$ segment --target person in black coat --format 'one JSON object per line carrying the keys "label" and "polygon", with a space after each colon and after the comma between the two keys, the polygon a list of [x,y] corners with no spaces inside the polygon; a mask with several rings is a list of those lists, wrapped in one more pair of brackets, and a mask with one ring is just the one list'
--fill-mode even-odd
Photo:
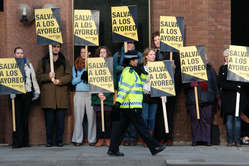
{"label": "person in black coat", "polygon": [[[156,116],[156,121],[154,137],[161,143],[165,143],[169,146],[173,145],[174,127],[174,117],[175,119],[176,106],[177,98],[180,92],[182,84],[181,81],[180,60],[180,58],[179,53],[173,53],[172,58],[174,66],[175,73],[174,74],[175,88],[176,92],[176,96],[173,96],[167,97],[166,107],[167,111],[167,115],[169,128],[169,132],[167,135],[165,132],[164,126],[163,111],[162,106],[160,103]],[[156,61],[159,61],[170,60],[170,52],[161,52],[160,49],[160,36],[159,32],[155,32],[153,35],[152,39],[154,44],[156,55]]]}
{"label": "person in black coat", "polygon": [[240,82],[233,81],[227,80],[227,70],[228,64],[227,66],[228,61],[229,51],[227,48],[224,52],[224,58],[225,64],[220,67],[219,69],[218,82],[218,86],[220,91],[221,97],[221,111],[223,115],[225,124],[226,124],[227,134],[227,145],[230,146],[234,144],[234,142],[236,146],[240,146],[240,139],[241,121],[239,116],[235,117],[236,100],[237,92],[241,93],[240,94],[240,107],[239,112],[242,113],[246,108],[246,104],[247,102],[246,97],[245,84]]}

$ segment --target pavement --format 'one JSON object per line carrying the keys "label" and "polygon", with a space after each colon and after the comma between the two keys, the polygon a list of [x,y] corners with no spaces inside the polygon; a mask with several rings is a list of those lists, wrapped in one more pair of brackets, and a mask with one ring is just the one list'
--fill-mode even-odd
{"label": "pavement", "polygon": [[54,147],[48,148],[43,145],[39,146],[34,146],[26,148],[14,149],[7,145],[0,145],[0,166],[65,166],[78,166],[82,165],[87,166],[155,166],[245,166],[249,165],[249,146],[236,147],[218,146],[169,146],[162,152],[155,156],[152,156],[147,148],[145,148],[141,145],[133,146],[120,146],[120,151],[126,154],[124,157],[111,157],[106,154],[107,150],[107,147],[100,147],[98,148],[85,145],[78,147],[71,145],[66,145],[63,147]]}

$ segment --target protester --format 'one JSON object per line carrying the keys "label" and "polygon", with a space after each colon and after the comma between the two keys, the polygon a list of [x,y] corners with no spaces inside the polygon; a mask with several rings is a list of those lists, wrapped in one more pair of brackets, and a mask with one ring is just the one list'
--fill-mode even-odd
{"label": "protester", "polygon": [[[211,132],[212,116],[212,112],[214,109],[216,101],[219,95],[218,92],[216,76],[216,72],[215,71],[208,62],[208,58],[207,55],[205,55],[207,63],[207,73],[208,81],[204,81],[198,82],[196,81],[185,85],[186,100],[187,110],[189,114],[191,119],[192,139],[192,145],[194,146],[200,143],[204,143],[209,146],[211,145]],[[198,97],[199,107],[200,119],[197,119],[196,103],[195,98],[194,87],[197,87]]]}
{"label": "protester", "polygon": [[23,59],[24,63],[24,76],[26,93],[22,94],[12,94],[10,95],[11,99],[15,99],[15,111],[16,131],[12,133],[14,134],[12,136],[13,141],[12,148],[30,147],[29,146],[29,127],[28,123],[29,119],[29,115],[31,107],[32,101],[37,100],[40,94],[40,89],[36,79],[36,75],[32,64],[24,55],[24,51],[22,47],[16,47],[14,50],[14,57],[18,59]]}
{"label": "protester", "polygon": [[[96,113],[97,129],[97,136],[98,142],[97,140],[96,147],[104,146],[103,145],[105,144],[106,146],[110,146],[111,128],[111,113],[113,102],[113,93],[99,93],[97,94],[92,94],[92,104],[93,108]],[[110,51],[105,47],[103,45],[96,50],[95,57],[100,57],[104,58],[112,56],[111,55]],[[102,132],[101,109],[101,100],[105,101],[104,102],[104,124],[105,130],[106,131]]]}
{"label": "protester", "polygon": [[68,108],[69,102],[68,86],[72,79],[71,68],[69,63],[61,52],[61,44],[53,44],[52,47],[53,58],[54,68],[54,72],[51,73],[49,53],[41,59],[38,65],[37,77],[41,87],[41,107],[43,108],[45,116],[46,129],[47,147],[53,146],[53,137],[54,125],[56,122],[56,141],[55,139],[56,146],[62,147],[63,145],[64,123],[65,113]]}
{"label": "protester", "polygon": [[164,150],[166,148],[161,145],[155,140],[154,140],[145,127],[145,125],[141,115],[142,111],[143,90],[143,86],[144,82],[148,76],[148,73],[142,68],[137,67],[138,62],[138,58],[137,51],[133,50],[129,51],[125,54],[125,58],[124,65],[125,67],[123,71],[119,82],[119,86],[118,95],[115,103],[113,107],[114,111],[120,111],[120,123],[117,123],[118,126],[113,126],[113,129],[111,137],[111,144],[107,153],[108,155],[113,156],[124,156],[124,154],[119,151],[119,146],[122,140],[121,136],[127,128],[130,123],[134,125],[139,134],[145,142],[149,148],[152,155],[154,155]]}
{"label": "protester", "polygon": [[[153,136],[155,125],[155,121],[158,104],[160,104],[160,100],[161,101],[159,97],[151,97],[151,91],[150,78],[148,77],[143,87],[144,88],[143,97],[143,101],[142,116],[144,120],[146,128],[147,128],[151,136],[152,134]],[[155,53],[154,49],[150,49],[146,48],[143,54],[143,62],[145,71],[148,72],[148,62],[152,62],[155,61]]]}
{"label": "protester", "polygon": [[85,48],[81,48],[80,55],[80,56],[76,58],[75,63],[72,70],[73,71],[73,75],[72,84],[76,86],[74,98],[74,128],[72,140],[75,146],[79,146],[82,144],[84,131],[83,130],[83,125],[82,125],[85,113],[86,113],[87,117],[88,131],[88,143],[90,146],[94,146],[96,142],[96,115],[91,105],[91,93],[89,92],[88,79],[88,75],[86,69],[85,71],[86,65],[85,67],[86,56],[86,52]]}
{"label": "protester", "polygon": [[[162,106],[160,103],[156,116],[156,117],[155,138],[161,142],[159,143],[165,143],[170,146],[173,144],[174,128],[174,119],[176,110],[176,106],[177,98],[181,90],[182,82],[181,84],[181,79],[180,62],[179,53],[174,52],[172,55],[174,74],[175,88],[176,92],[176,96],[171,96],[167,97],[166,107],[167,111],[167,115],[169,128],[169,132],[167,135],[165,132],[164,126],[163,111]],[[156,55],[156,61],[170,60],[170,52],[162,52],[160,49],[160,36],[159,32],[154,32],[152,38],[154,44]]]}
{"label": "protester", "polygon": [[240,117],[235,117],[236,100],[237,92],[241,93],[240,94],[240,113],[241,113],[247,108],[245,108],[247,103],[246,96],[246,92],[245,87],[242,83],[234,81],[227,80],[227,70],[229,54],[229,50],[227,48],[224,52],[224,58],[225,64],[220,67],[219,71],[218,82],[219,88],[221,95],[221,110],[223,114],[225,125],[226,123],[227,135],[227,146],[232,146],[234,143],[236,146],[240,146],[240,140],[241,122]]}
{"label": "protester", "polygon": [[[124,58],[124,53],[125,55],[124,48],[123,46],[120,51],[116,52],[113,57],[114,67],[114,86],[117,91],[118,89],[118,82],[120,79],[121,74],[124,68],[123,64]],[[131,146],[129,145],[135,146],[137,143],[137,134],[135,128],[132,124],[130,124],[127,130],[124,135],[125,135],[122,144],[126,146]],[[127,51],[132,50],[136,51],[135,44],[133,41],[129,41],[131,42],[127,42]],[[142,62],[142,53],[140,52],[138,52],[139,62],[137,63],[141,64]]]}

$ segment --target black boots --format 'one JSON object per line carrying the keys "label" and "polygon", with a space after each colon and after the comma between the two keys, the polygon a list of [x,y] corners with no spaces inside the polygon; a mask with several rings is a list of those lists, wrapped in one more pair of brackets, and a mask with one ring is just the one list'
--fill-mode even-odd
{"label": "black boots", "polygon": [[152,153],[150,154],[155,155],[158,153],[162,151],[167,147],[163,145],[161,145],[153,149],[154,150],[150,152]]}
{"label": "black boots", "polygon": [[108,150],[107,154],[110,156],[113,156],[120,157],[124,156],[124,153],[118,152],[120,151],[116,152],[113,152],[109,150]]}

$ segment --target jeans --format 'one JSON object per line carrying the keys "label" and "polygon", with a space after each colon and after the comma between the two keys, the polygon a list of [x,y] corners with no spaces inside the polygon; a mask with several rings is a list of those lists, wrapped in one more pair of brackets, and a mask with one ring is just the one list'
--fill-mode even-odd
{"label": "jeans", "polygon": [[128,129],[127,127],[125,134],[124,132],[124,136],[123,141],[134,142],[138,141],[137,140],[137,132],[135,126],[133,124],[129,124]]}
{"label": "jeans", "polygon": [[227,135],[227,142],[230,143],[234,143],[232,142],[239,143],[240,143],[240,136],[241,122],[240,117],[235,117],[232,115],[227,115],[226,121]]}
{"label": "jeans", "polygon": [[158,104],[153,104],[143,103],[142,117],[143,117],[145,124],[146,128],[151,131],[154,131],[155,127],[156,111],[157,113]]}

